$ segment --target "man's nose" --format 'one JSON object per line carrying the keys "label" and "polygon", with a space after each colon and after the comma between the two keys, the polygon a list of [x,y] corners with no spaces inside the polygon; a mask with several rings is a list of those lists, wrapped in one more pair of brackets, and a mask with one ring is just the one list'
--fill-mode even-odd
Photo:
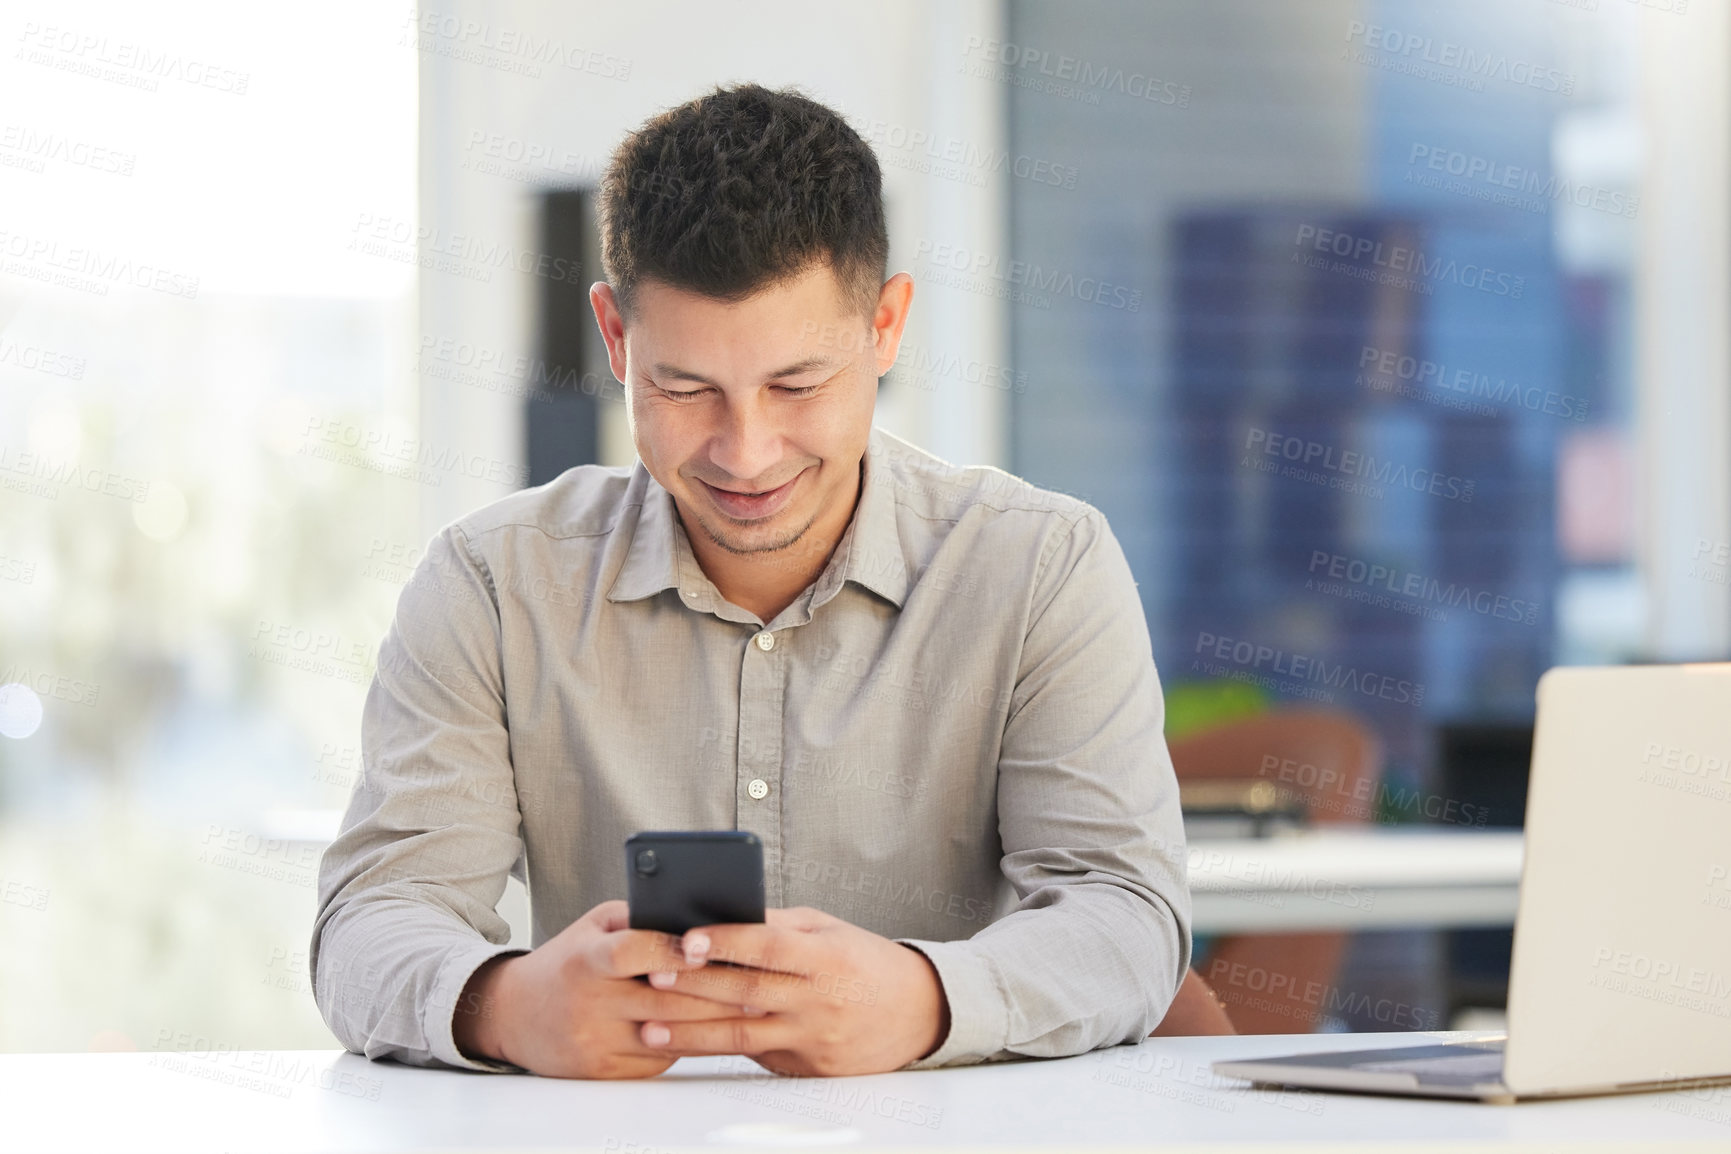
{"label": "man's nose", "polygon": [[762,403],[756,398],[726,405],[722,426],[711,441],[710,456],[712,463],[724,470],[741,487],[751,486],[760,481],[779,483],[779,479],[769,475],[782,457],[780,432]]}

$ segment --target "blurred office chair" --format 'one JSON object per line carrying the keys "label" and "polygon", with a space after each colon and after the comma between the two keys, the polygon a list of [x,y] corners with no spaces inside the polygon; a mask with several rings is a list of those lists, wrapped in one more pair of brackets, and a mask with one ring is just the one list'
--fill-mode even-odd
{"label": "blurred office chair", "polygon": [[[1351,715],[1331,710],[1281,709],[1215,726],[1171,741],[1169,746],[1181,790],[1187,782],[1240,783],[1247,789],[1272,783],[1286,798],[1300,806],[1309,822],[1321,825],[1365,824],[1375,818],[1376,790],[1382,774],[1382,748],[1376,736]],[[1196,965],[1205,991],[1211,985],[1237,1033],[1310,1033],[1318,1025],[1335,987],[1348,936],[1344,931],[1225,935],[1216,938]]]}

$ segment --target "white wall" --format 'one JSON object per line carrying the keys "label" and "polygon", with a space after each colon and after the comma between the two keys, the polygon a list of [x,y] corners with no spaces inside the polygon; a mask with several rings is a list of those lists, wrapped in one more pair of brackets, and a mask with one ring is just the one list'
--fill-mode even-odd
{"label": "white wall", "polygon": [[1640,463],[1641,565],[1649,598],[1645,657],[1659,661],[1687,660],[1731,652],[1731,593],[1724,582],[1731,569],[1724,557],[1731,552],[1731,150],[1731,78],[1731,17],[1723,4],[1690,5],[1685,18],[1643,20],[1643,133],[1646,149],[1641,209],[1642,237],[1635,281],[1637,415]]}

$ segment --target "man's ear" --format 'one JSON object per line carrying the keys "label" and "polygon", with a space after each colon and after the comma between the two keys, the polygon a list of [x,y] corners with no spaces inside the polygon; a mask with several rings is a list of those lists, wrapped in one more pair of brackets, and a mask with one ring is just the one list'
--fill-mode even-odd
{"label": "man's ear", "polygon": [[589,297],[599,330],[607,349],[612,373],[622,386],[625,382],[626,364],[625,329],[623,316],[612,288],[606,281],[598,281],[591,286]]}
{"label": "man's ear", "polygon": [[900,271],[882,285],[872,323],[876,361],[876,375],[880,378],[893,367],[898,357],[900,343],[911,308],[914,285],[911,275]]}

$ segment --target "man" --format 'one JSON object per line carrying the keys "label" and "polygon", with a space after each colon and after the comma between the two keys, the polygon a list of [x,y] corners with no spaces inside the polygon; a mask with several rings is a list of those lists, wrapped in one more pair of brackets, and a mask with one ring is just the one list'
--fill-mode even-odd
{"label": "man", "polygon": [[[877,381],[894,363],[913,294],[908,274],[889,276],[879,168],[869,147],[832,111],[799,95],[748,85],[716,91],[653,119],[619,148],[600,192],[604,268],[590,301],[626,400],[639,463],[628,469],[578,468],[448,525],[404,590],[363,711],[364,774],[322,867],[311,955],[315,994],[331,1028],[350,1050],[407,1062],[574,1077],[649,1077],[685,1054],[746,1054],[773,1071],[831,1075],[1077,1052],[1145,1037],[1160,1021],[1190,960],[1183,835],[1148,633],[1123,553],[1097,510],[988,468],[955,468],[871,427]],[[765,845],[768,921],[668,935],[627,929],[622,841],[638,829],[750,829]],[[529,885],[534,950],[512,950],[495,906],[511,872]]]}

